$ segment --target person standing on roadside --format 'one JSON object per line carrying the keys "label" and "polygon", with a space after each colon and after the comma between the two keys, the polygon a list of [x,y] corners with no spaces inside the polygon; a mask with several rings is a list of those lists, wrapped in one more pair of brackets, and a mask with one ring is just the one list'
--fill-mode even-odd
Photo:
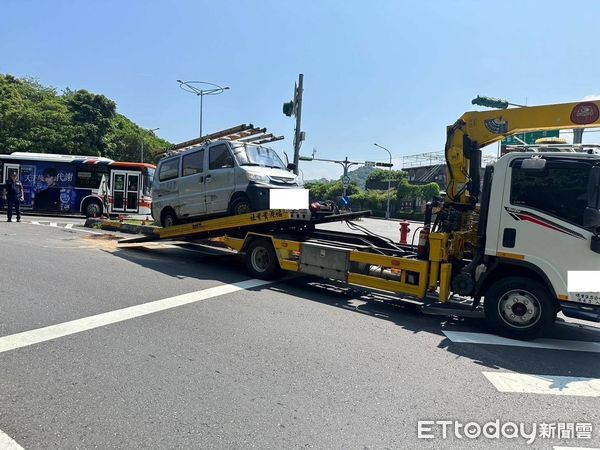
{"label": "person standing on roadside", "polygon": [[12,222],[13,208],[14,208],[16,214],[17,222],[20,222],[21,215],[20,210],[20,204],[24,199],[24,192],[22,184],[17,177],[17,173],[14,171],[9,174],[4,193],[5,198],[7,201],[7,222]]}

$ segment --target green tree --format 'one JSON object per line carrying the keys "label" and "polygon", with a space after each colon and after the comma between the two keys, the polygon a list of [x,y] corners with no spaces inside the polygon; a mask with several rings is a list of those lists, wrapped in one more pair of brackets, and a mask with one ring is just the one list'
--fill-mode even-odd
{"label": "green tree", "polygon": [[116,104],[105,96],[91,93],[85,90],[72,91],[68,89],[64,93],[63,98],[72,115],[72,119],[75,127],[75,140],[79,145],[73,151],[74,154],[90,155],[100,155],[105,156],[107,153],[107,146],[105,138],[111,126],[111,121],[116,115]]}

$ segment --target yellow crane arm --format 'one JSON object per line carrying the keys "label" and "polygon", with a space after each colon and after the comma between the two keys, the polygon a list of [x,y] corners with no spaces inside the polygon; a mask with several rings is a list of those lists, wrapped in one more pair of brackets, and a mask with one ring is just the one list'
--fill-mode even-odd
{"label": "yellow crane arm", "polygon": [[481,147],[494,143],[509,135],[522,132],[549,130],[600,127],[600,101],[581,101],[583,102],[546,105],[497,110],[467,112],[452,125],[447,127],[447,139],[445,149],[447,168],[447,202],[457,205],[472,205],[477,202],[479,193],[479,171],[481,164]]}

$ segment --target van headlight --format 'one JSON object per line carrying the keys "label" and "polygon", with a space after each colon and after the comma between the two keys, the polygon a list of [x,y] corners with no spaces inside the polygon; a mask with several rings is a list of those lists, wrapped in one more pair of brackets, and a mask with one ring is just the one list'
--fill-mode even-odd
{"label": "van headlight", "polygon": [[303,179],[299,176],[298,175],[295,179],[295,182],[297,186],[303,186],[304,184]]}
{"label": "van headlight", "polygon": [[247,177],[249,181],[257,182],[258,183],[269,184],[270,180],[268,176],[266,175],[255,173],[247,172]]}

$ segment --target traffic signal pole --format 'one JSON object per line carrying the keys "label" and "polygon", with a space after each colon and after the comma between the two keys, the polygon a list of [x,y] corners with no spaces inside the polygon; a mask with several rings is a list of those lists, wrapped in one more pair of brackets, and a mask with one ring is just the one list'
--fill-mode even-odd
{"label": "traffic signal pole", "polygon": [[302,104],[303,82],[303,74],[299,74],[298,85],[296,89],[294,101],[294,105],[296,120],[296,124],[294,142],[294,160],[293,160],[295,167],[294,172],[297,176],[299,172],[299,161],[301,141],[301,118]]}

